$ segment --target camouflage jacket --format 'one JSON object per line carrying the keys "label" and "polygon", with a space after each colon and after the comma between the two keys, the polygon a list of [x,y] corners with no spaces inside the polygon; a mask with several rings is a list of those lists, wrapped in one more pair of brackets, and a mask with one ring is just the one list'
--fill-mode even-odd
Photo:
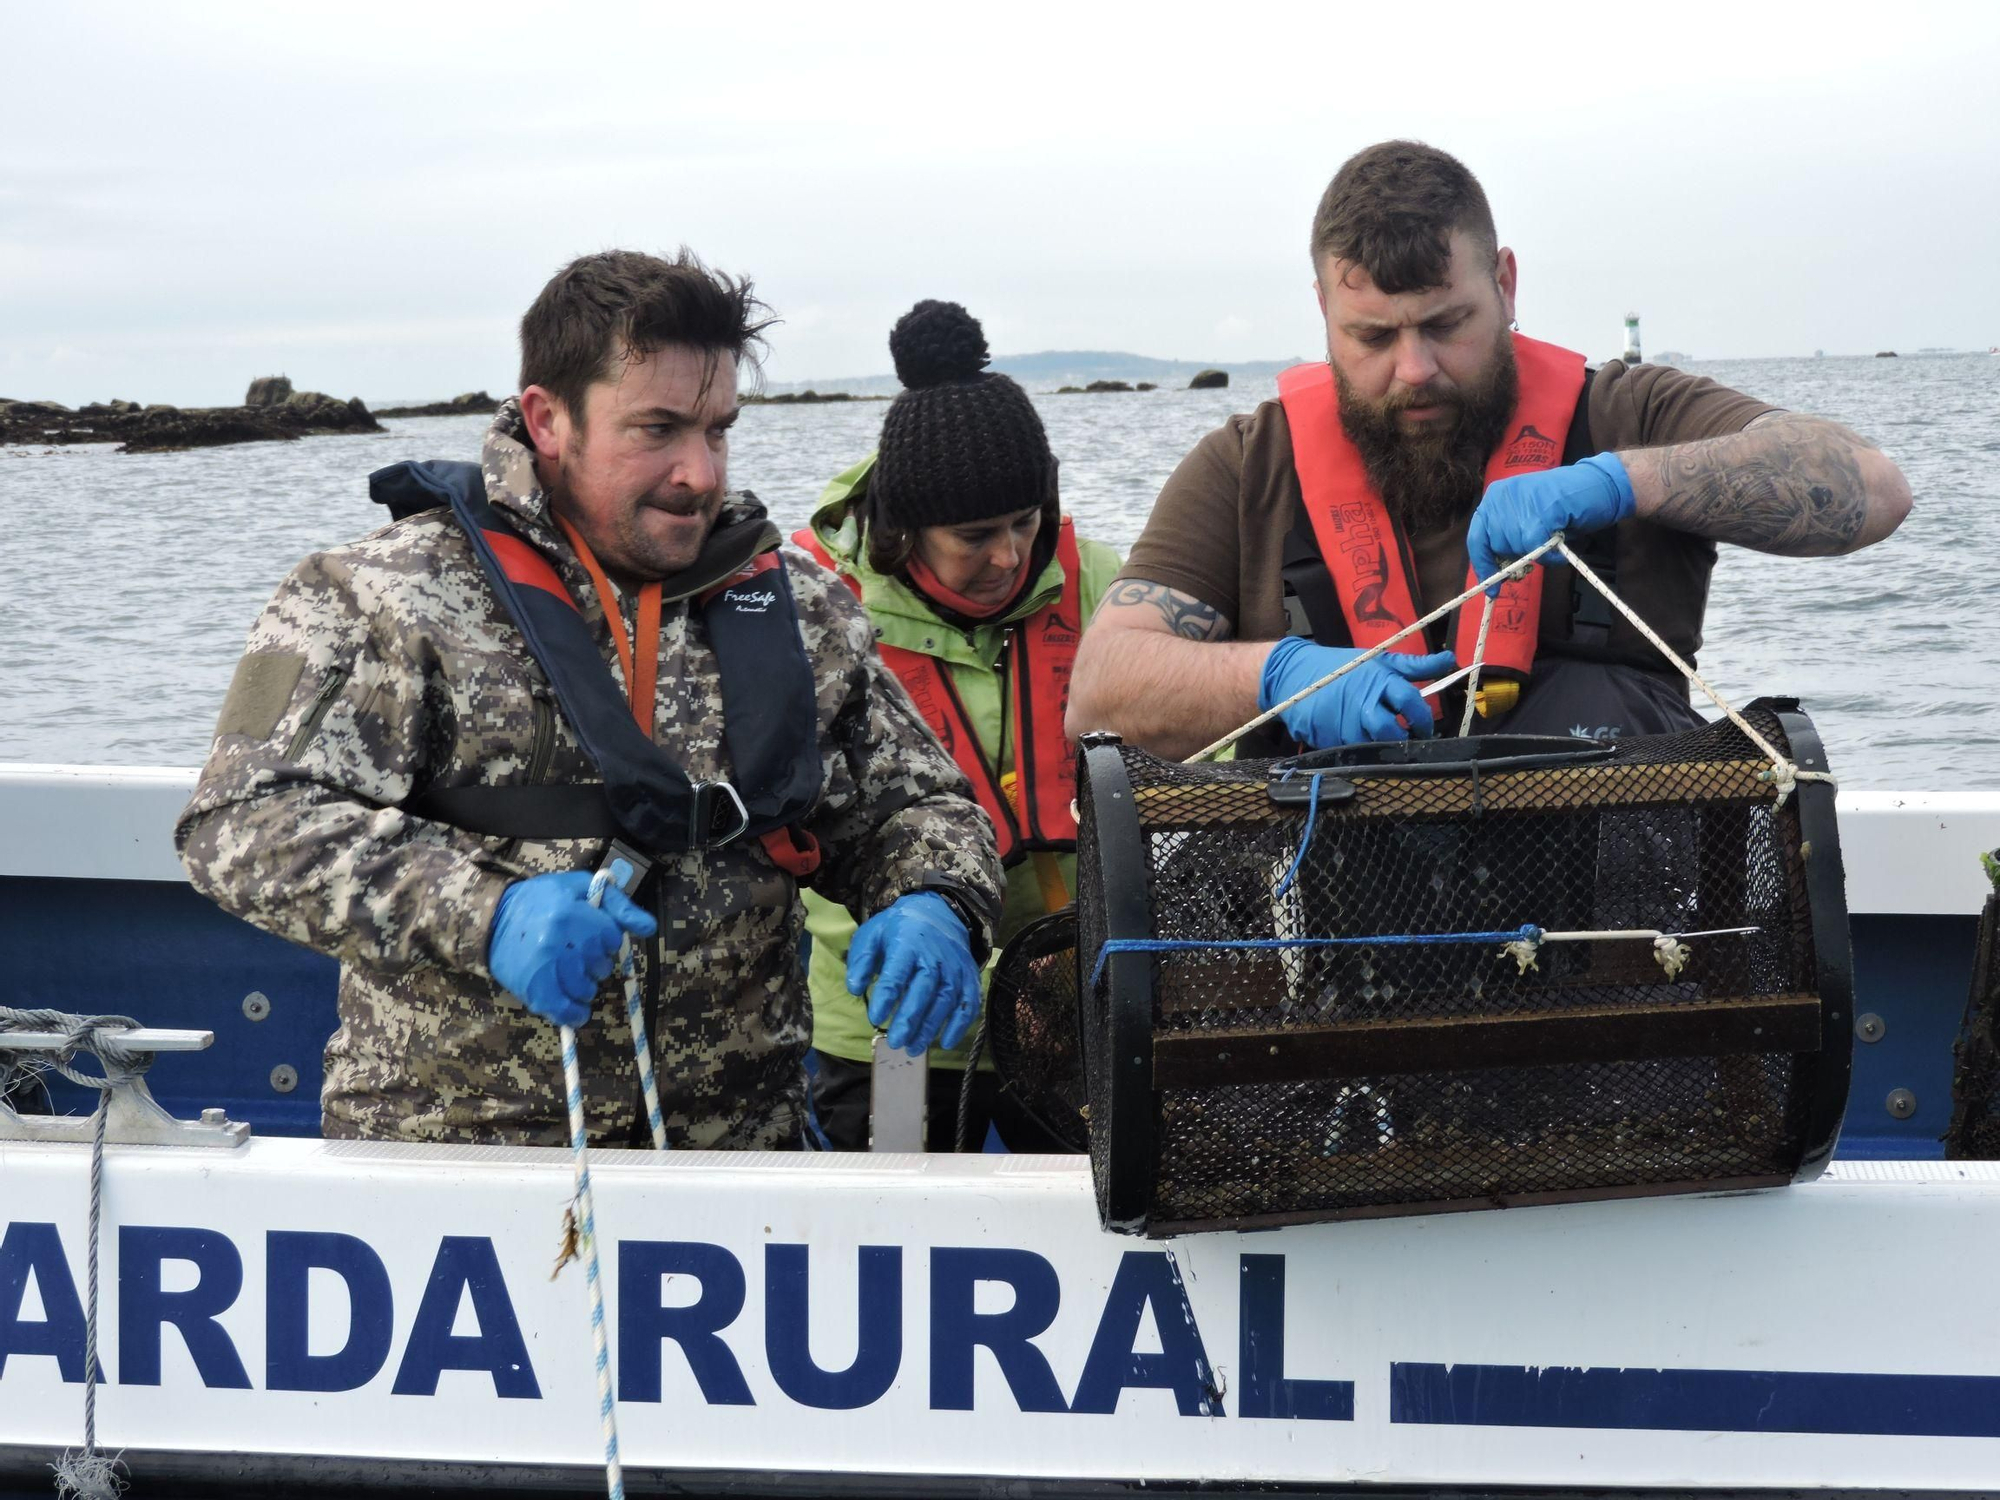
{"label": "camouflage jacket", "polygon": [[[300,563],[252,628],[197,789],[176,827],[177,846],[195,887],[251,923],[340,960],[339,1029],[327,1046],[322,1119],[327,1136],[551,1145],[568,1140],[558,1033],[494,984],[486,963],[488,930],[504,887],[539,872],[596,868],[606,849],[600,841],[501,841],[403,813],[397,804],[436,787],[599,780],[449,510],[432,510]],[[764,1148],[798,1145],[805,1126],[804,1062],[812,1014],[796,950],[803,919],[797,884],[752,838],[714,851],[662,858],[648,887],[662,930],[638,959],[670,1142],[676,1146]],[[1001,881],[990,823],[875,651],[871,623],[848,589],[789,546],[784,554],[816,683],[823,788],[805,824],[824,852],[814,888],[865,916],[929,881],[957,886],[972,908],[998,911]],[[728,778],[719,672],[699,614],[669,600],[662,628],[655,738],[696,779]],[[510,402],[489,431],[482,458],[488,494],[562,576],[614,673],[620,670],[605,618],[587,575],[553,523]],[[623,996],[609,981],[578,1041],[592,1138],[624,1144],[643,1117]],[[755,500],[731,496],[723,520],[754,515]]]}

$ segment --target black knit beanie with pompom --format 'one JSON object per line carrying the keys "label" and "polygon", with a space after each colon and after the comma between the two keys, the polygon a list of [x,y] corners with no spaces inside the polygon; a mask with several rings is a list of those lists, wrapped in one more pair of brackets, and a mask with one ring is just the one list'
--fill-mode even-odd
{"label": "black knit beanie with pompom", "polygon": [[981,324],[957,303],[924,299],[899,320],[888,338],[895,368],[906,389],[892,402],[883,425],[876,465],[869,479],[870,507],[883,523],[904,529],[963,524],[1055,503],[1055,467],[1044,427],[1026,392],[1007,375],[984,370],[990,359]]}

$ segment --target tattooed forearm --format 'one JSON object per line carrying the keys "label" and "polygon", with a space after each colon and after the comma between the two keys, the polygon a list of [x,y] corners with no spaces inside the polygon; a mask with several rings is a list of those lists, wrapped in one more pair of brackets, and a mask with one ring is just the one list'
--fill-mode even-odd
{"label": "tattooed forearm", "polygon": [[1233,641],[1233,624],[1215,608],[1190,595],[1152,581],[1128,578],[1112,585],[1079,644],[1065,724],[1071,737],[1093,730],[1109,730],[1158,755],[1179,758],[1216,739],[1257,713],[1262,670],[1272,643]]}
{"label": "tattooed forearm", "polygon": [[1880,539],[1899,523],[1909,504],[1908,489],[1891,463],[1854,433],[1830,420],[1773,412],[1735,435],[1624,454],[1643,517],[1682,531],[1770,553],[1799,556],[1843,553]]}
{"label": "tattooed forearm", "polygon": [[1164,585],[1142,580],[1127,580],[1116,583],[1108,590],[1099,606],[1100,611],[1137,606],[1149,606],[1156,611],[1166,630],[1183,639],[1197,641],[1225,640],[1231,633],[1229,624],[1216,609],[1192,596]]}

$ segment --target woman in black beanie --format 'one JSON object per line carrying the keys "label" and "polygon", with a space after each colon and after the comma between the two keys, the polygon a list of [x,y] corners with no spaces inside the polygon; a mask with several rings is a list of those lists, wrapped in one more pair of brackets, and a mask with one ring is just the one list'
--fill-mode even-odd
{"label": "woman in black beanie", "polygon": [[[956,303],[925,300],[899,319],[888,341],[904,391],[890,404],[877,453],[837,477],[824,491],[810,527],[793,538],[854,587],[875,622],[881,652],[994,821],[1009,881],[998,944],[1027,922],[1068,902],[1074,881],[1074,748],[1062,738],[1069,677],[1080,632],[1121,565],[1111,547],[1077,537],[1059,505],[1056,461],[1029,395],[1005,375],[986,371],[989,357],[981,325]],[[837,1149],[866,1149],[873,1032],[865,1000],[847,989],[847,960],[856,925],[844,908],[807,895],[816,1050],[815,1103],[823,1128]],[[930,1052],[929,1148],[952,1150],[970,1024],[946,1028]],[[991,1119],[1012,1150],[1061,1150],[1033,1122],[1009,1111],[988,1070],[974,1077],[969,1149],[979,1150]],[[878,1016],[892,1043],[921,1053],[938,1029],[914,1017]]]}

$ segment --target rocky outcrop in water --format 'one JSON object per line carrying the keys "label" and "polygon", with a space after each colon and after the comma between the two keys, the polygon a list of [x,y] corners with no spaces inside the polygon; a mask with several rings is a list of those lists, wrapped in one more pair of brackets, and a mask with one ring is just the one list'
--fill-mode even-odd
{"label": "rocky outcrop in water", "polygon": [[274,403],[217,408],[183,408],[118,401],[93,403],[74,410],[54,402],[0,401],[0,444],[56,445],[117,442],[122,453],[144,453],[262,441],[280,441],[327,433],[380,432],[380,425],[359,398],[343,401],[320,392],[293,392],[285,381],[286,396]]}
{"label": "rocky outcrop in water", "polygon": [[820,393],[815,390],[809,389],[804,391],[770,394],[754,393],[741,396],[739,404],[745,405],[762,404],[783,405],[837,403],[857,401],[877,401],[890,399],[884,396],[858,396],[848,392],[836,392]]}
{"label": "rocky outcrop in water", "polygon": [[249,407],[260,407],[280,405],[289,400],[295,392],[292,383],[285,375],[258,377],[249,384],[243,404]]}
{"label": "rocky outcrop in water", "polygon": [[378,418],[404,418],[497,413],[500,403],[483,390],[460,394],[448,401],[412,406],[380,408],[373,414]]}
{"label": "rocky outcrop in water", "polygon": [[1229,385],[1229,376],[1227,372],[1219,369],[1204,369],[1193,376],[1188,386],[1189,390],[1226,389]]}

